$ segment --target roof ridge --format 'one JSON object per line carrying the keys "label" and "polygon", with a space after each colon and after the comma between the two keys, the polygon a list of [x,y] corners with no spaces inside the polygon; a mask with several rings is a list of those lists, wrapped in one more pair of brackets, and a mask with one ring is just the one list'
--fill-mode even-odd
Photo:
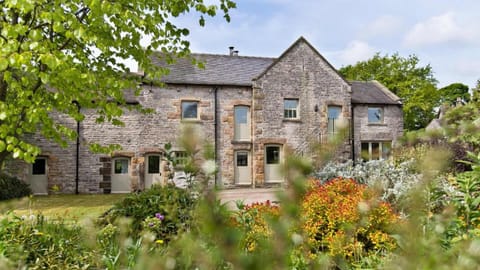
{"label": "roof ridge", "polygon": [[372,82],[378,86],[382,91],[383,92],[388,96],[400,104],[402,104],[402,99],[395,94],[391,91],[385,86],[383,84],[376,80],[372,80]]}
{"label": "roof ridge", "polygon": [[238,55],[232,56],[227,54],[207,53],[190,53],[191,56],[198,55],[215,56],[229,57],[236,58],[246,58],[263,59],[274,60],[278,58],[272,57],[254,56],[242,55]]}

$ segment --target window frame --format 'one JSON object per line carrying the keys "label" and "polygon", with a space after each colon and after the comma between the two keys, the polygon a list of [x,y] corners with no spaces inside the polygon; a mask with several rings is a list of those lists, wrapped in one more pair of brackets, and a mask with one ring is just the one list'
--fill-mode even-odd
{"label": "window frame", "polygon": [[[300,109],[300,103],[298,98],[285,98],[283,103],[284,107],[283,114],[283,118],[286,120],[299,120],[300,118],[300,112],[299,107]],[[295,101],[296,103],[296,107],[288,107],[287,109],[287,102],[290,101]]]}
{"label": "window frame", "polygon": [[[251,139],[251,122],[250,118],[251,118],[250,106],[244,105],[235,105],[234,108],[234,133],[233,137],[234,141],[250,141]],[[240,110],[245,108],[246,114],[245,118],[246,122],[241,122],[237,121],[240,119],[237,114],[238,110]]]}
{"label": "window frame", "polygon": [[46,175],[47,173],[47,159],[43,157],[39,157],[35,159],[34,163],[32,163],[32,169],[31,174],[34,175]]}
{"label": "window frame", "polygon": [[[362,140],[360,150],[361,148],[360,155],[360,156],[363,161],[378,160],[384,160],[388,159],[391,155],[392,147],[392,141],[363,141]],[[374,158],[373,148],[373,144],[378,144],[378,158]],[[367,146],[368,152],[369,153],[365,153],[364,146]]]}
{"label": "window frame", "polygon": [[[197,100],[182,100],[180,106],[181,115],[181,119],[184,121],[195,121],[200,119],[199,105],[199,101]],[[196,106],[195,117],[186,117],[186,114],[187,108],[183,105],[188,103],[197,105]]]}
{"label": "window frame", "polygon": [[[157,154],[150,154],[146,156],[147,162],[147,174],[159,174],[161,171],[161,164],[163,156],[162,152]],[[153,162],[154,166],[152,166],[151,159],[158,158],[158,163],[154,161]],[[157,170],[152,170],[155,169]]]}
{"label": "window frame", "polygon": [[[367,109],[367,118],[368,124],[374,124],[372,125],[379,124],[384,124],[384,107],[382,106],[368,106]],[[381,114],[381,119],[380,119],[377,121],[371,121],[370,116],[370,111],[374,109],[379,110]]]}
{"label": "window frame", "polygon": [[[125,157],[121,157],[119,158],[115,158],[113,162],[113,174],[116,175],[120,175],[129,174],[130,168],[130,159]],[[123,170],[123,164],[122,164],[121,168],[122,170],[119,172],[117,172],[117,162],[121,162],[123,163],[123,161],[126,161],[126,171]]]}
{"label": "window frame", "polygon": [[[327,106],[327,133],[330,134],[335,134],[336,132],[336,125],[335,121],[341,118],[342,116],[343,107],[339,105],[335,105],[333,104]],[[338,114],[336,117],[337,118],[330,117],[330,109],[334,109],[332,108],[337,108],[339,109]]]}
{"label": "window frame", "polygon": [[176,167],[184,167],[189,161],[189,156],[187,152],[179,150],[180,151],[174,151],[174,157],[173,159],[175,168]]}

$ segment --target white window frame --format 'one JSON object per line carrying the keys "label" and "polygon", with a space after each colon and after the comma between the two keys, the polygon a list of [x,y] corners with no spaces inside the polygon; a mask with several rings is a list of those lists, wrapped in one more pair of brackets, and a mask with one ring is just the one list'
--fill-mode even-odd
{"label": "white window frame", "polygon": [[[284,101],[284,111],[283,116],[284,114],[284,119],[291,120],[296,120],[300,119],[299,106],[299,99],[293,98],[285,98]],[[287,109],[286,103],[289,101],[295,101],[296,103],[296,107],[288,107]]]}
{"label": "white window frame", "polygon": [[[180,105],[181,115],[182,120],[198,120],[199,118],[200,113],[199,112],[199,101],[195,100],[182,100]],[[196,117],[186,117],[185,113],[186,111],[186,107],[183,105],[188,103],[197,105],[196,106]]]}
{"label": "white window frame", "polygon": [[[390,141],[362,141],[361,144],[361,158],[366,161],[372,160],[387,159],[390,157],[391,153],[392,146],[392,142]],[[374,159],[373,157],[372,148],[373,150],[372,144],[374,144],[375,143],[379,145],[379,154],[378,159]],[[365,144],[368,144],[368,158],[365,154],[362,149]],[[391,150],[389,152],[385,152],[386,148],[387,149]],[[389,145],[388,147],[385,145]]]}
{"label": "white window frame", "polygon": [[[369,106],[367,109],[367,115],[368,123],[371,124],[383,124],[384,122],[384,108],[381,106]],[[375,121],[371,121],[370,116],[370,110],[379,110],[381,114],[381,118],[379,120]]]}
{"label": "white window frame", "polygon": [[[250,111],[250,107],[245,105],[237,105],[235,106],[234,107],[234,140],[237,141],[250,141],[251,139],[250,117],[251,117]],[[246,118],[246,123],[238,123],[237,114],[237,109],[242,109],[240,108],[245,108],[247,113]]]}
{"label": "white window frame", "polygon": [[[328,105],[327,110],[327,132],[332,135],[337,133],[337,128],[338,124],[336,123],[334,123],[342,117],[342,113],[343,107],[339,105]],[[339,110],[338,116],[336,118],[330,117],[330,109],[333,108],[338,108]]]}

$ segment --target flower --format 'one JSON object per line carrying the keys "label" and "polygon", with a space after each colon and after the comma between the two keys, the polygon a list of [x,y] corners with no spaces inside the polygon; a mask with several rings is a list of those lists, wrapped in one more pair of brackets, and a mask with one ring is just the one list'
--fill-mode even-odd
{"label": "flower", "polygon": [[160,239],[159,239],[154,242],[158,244],[163,244],[164,242],[164,240]]}
{"label": "flower", "polygon": [[217,169],[217,168],[216,164],[214,160],[206,160],[201,166],[202,169],[206,175],[211,175],[215,173]]}
{"label": "flower", "polygon": [[155,216],[156,218],[162,221],[163,219],[164,221],[164,215],[160,214],[161,213],[156,213]]}
{"label": "flower", "polygon": [[148,225],[149,227],[153,227],[154,225],[153,221],[152,223],[151,221]]}

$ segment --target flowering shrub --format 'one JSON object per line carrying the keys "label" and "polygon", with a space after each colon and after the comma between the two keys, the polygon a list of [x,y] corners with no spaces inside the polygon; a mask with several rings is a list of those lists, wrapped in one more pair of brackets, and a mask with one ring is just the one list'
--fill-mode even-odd
{"label": "flowering shrub", "polygon": [[85,236],[80,226],[74,225],[66,225],[60,220],[51,221],[41,216],[33,216],[22,218],[11,215],[9,215],[0,219],[0,254],[6,257],[10,262],[10,266],[14,269],[80,269],[95,268],[96,264],[96,256],[85,243]]}
{"label": "flowering shrub", "polygon": [[264,203],[257,202],[250,205],[243,206],[234,216],[232,220],[234,225],[244,232],[244,237],[240,246],[248,252],[252,252],[256,251],[260,243],[268,238],[273,234],[268,224],[268,220],[278,220],[280,214],[278,206],[271,204],[268,200]]}
{"label": "flowering shrub", "polygon": [[359,256],[369,255],[384,251],[390,251],[396,247],[395,241],[389,234],[392,225],[398,222],[398,217],[393,212],[389,204],[378,200],[376,194],[365,186],[356,182],[352,179],[336,178],[325,183],[313,182],[302,203],[303,229],[308,238],[307,242],[310,247],[312,257],[316,257],[319,252],[328,252],[331,256],[344,258],[348,260],[353,260]]}
{"label": "flowering shrub", "polygon": [[417,186],[421,180],[421,175],[414,172],[413,167],[413,161],[405,162],[395,165],[386,160],[374,160],[366,162],[358,162],[354,164],[351,160],[344,163],[328,163],[322,170],[315,173],[314,176],[318,178],[322,184],[329,180],[337,177],[352,178],[360,183],[365,184],[371,187],[380,188],[381,192],[381,199],[388,202],[397,207],[401,204],[399,202],[407,197],[413,188]]}
{"label": "flowering shrub", "polygon": [[[137,237],[141,231],[147,228],[150,222],[161,221],[161,225],[156,229],[157,236],[166,239],[189,227],[192,221],[192,213],[197,201],[189,190],[181,189],[170,185],[165,186],[154,186],[150,189],[138,194],[131,194],[122,201],[118,203],[108,211],[107,211],[99,222],[103,225],[114,223],[121,217],[132,218],[132,223],[130,227],[132,236]],[[148,219],[147,226],[145,224],[145,219]]]}

